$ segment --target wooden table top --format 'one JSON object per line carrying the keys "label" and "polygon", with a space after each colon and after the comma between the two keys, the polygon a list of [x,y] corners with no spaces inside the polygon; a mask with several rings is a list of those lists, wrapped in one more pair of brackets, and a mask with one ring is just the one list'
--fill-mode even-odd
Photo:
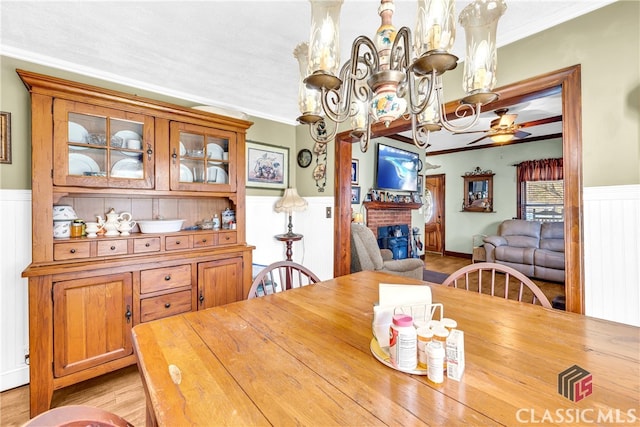
{"label": "wooden table top", "polygon": [[[370,352],[372,307],[378,298],[378,283],[425,283],[377,272],[361,272],[285,292],[137,325],[133,330],[134,345],[147,395],[148,421],[167,426],[188,425],[392,425],[408,424],[455,425],[511,425],[546,422],[557,423],[597,420],[640,423],[640,328],[478,294],[464,290],[432,285],[433,301],[443,303],[445,316],[455,319],[465,334],[466,369],[460,382],[445,378],[443,386],[429,385],[426,376],[404,374],[377,361]],[[576,403],[558,393],[558,374],[576,364],[592,374],[592,393]]]}

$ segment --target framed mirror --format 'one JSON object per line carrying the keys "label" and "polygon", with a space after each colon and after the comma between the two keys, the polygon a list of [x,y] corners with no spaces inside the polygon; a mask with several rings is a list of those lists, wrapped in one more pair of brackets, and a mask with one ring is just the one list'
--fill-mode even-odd
{"label": "framed mirror", "polygon": [[493,178],[494,174],[488,171],[468,173],[463,176],[464,182],[463,192],[464,196],[462,207],[462,211],[477,212],[493,212]]}

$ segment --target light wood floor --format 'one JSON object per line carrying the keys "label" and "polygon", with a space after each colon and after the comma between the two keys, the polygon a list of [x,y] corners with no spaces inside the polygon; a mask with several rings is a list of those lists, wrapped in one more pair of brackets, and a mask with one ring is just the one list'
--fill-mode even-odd
{"label": "light wood floor", "polygon": [[[52,407],[77,404],[99,407],[117,414],[136,426],[145,426],[145,396],[140,377],[136,365],[53,392]],[[27,385],[0,393],[0,426],[20,426],[29,420],[29,390]],[[427,254],[425,262],[427,269],[445,273],[451,273],[463,266],[470,264],[471,260],[462,258],[443,256],[436,254]],[[556,295],[564,295],[564,285],[535,280],[551,301]]]}

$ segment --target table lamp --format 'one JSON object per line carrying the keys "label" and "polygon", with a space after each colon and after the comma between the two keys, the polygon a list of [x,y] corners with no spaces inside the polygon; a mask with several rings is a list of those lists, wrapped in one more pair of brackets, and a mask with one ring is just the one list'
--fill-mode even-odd
{"label": "table lamp", "polygon": [[285,190],[283,197],[276,202],[274,210],[279,213],[285,211],[288,215],[288,231],[287,236],[296,236],[292,231],[292,211],[305,211],[308,205],[306,200],[299,196],[295,188],[289,188]]}

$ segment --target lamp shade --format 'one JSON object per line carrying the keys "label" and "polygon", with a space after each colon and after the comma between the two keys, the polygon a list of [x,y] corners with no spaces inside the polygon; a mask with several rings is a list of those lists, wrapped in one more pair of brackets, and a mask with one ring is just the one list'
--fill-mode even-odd
{"label": "lamp shade", "polygon": [[282,198],[277,201],[274,208],[275,212],[285,212],[290,213],[294,211],[303,211],[307,209],[308,203],[306,200],[299,196],[295,187],[286,189]]}

